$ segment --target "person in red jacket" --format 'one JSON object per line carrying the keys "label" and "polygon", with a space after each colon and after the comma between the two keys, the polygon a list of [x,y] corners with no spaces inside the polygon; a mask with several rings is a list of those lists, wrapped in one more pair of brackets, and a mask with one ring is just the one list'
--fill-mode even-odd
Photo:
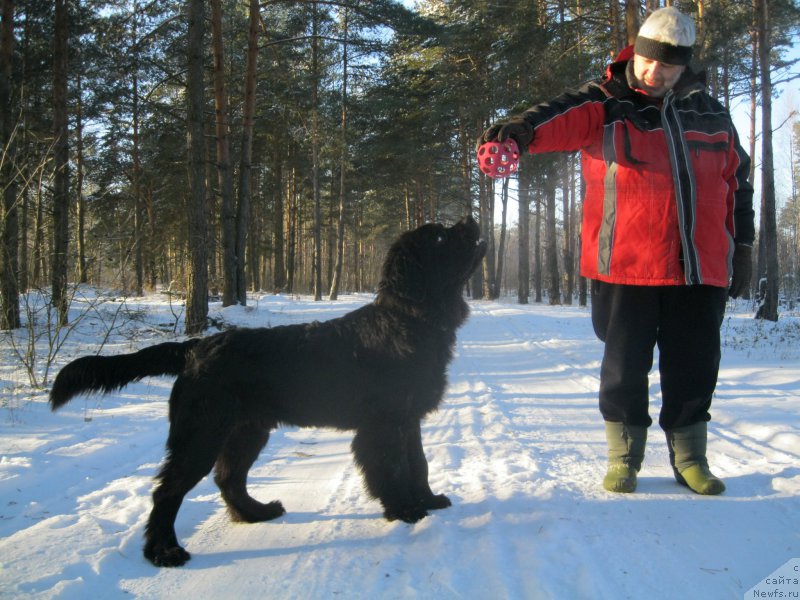
{"label": "person in red jacket", "polygon": [[596,334],[605,343],[600,380],[599,402],[606,429],[609,463],[603,486],[611,492],[634,492],[650,425],[648,373],[653,364],[654,348],[658,346],[662,405],[658,424],[666,432],[673,471],[678,482],[701,494],[720,494],[725,484],[711,473],[706,456],[707,424],[720,363],[720,330],[727,296],[739,297],[749,286],[754,225],[752,187],[748,182],[749,164],[728,111],[706,92],[703,79],[689,68],[695,36],[694,21],[671,6],[653,12],[642,25],[634,45],[625,49],[601,78],[488,128],[478,142],[513,140],[531,153],[580,150],[585,188],[582,225],[581,274],[591,279],[592,321]]}

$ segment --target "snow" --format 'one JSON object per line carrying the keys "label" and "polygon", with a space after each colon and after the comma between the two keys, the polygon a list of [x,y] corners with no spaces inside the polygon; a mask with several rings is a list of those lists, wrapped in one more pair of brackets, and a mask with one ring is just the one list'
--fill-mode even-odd
{"label": "snow", "polygon": [[[723,360],[710,426],[709,455],[714,471],[725,480],[729,490],[719,497],[701,497],[674,483],[662,434],[653,427],[637,493],[626,495],[605,493],[600,484],[605,468],[605,440],[596,402],[601,344],[593,335],[588,308],[518,305],[508,302],[471,301],[472,317],[461,330],[445,402],[422,426],[433,491],[447,493],[454,504],[413,525],[383,520],[379,504],[366,496],[349,452],[350,434],[325,429],[278,429],[250,474],[250,492],[262,501],[281,499],[289,513],[274,522],[248,525],[230,523],[214,483],[208,477],[189,494],[178,517],[176,532],[193,558],[184,568],[156,569],[141,556],[143,528],[150,509],[152,479],[162,459],[170,378],[150,378],[104,397],[77,398],[58,413],[50,413],[44,392],[32,394],[5,337],[0,348],[0,598],[419,598],[563,599],[582,598],[740,598],[800,552],[800,316],[785,313],[778,323],[756,322],[745,303],[731,304],[723,328]],[[146,298],[75,302],[82,319],[63,342],[53,370],[81,354],[125,352],[173,338],[183,308],[155,295]],[[245,308],[212,306],[213,318],[246,327],[330,319],[371,300],[369,295],[350,295],[337,302],[314,302],[307,297],[262,296]],[[657,415],[659,400],[657,372],[651,376],[651,414]]]}

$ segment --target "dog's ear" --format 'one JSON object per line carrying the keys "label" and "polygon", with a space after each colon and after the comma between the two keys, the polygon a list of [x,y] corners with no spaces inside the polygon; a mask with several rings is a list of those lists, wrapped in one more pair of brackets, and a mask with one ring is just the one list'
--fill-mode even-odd
{"label": "dog's ear", "polygon": [[422,266],[407,246],[398,244],[390,250],[385,263],[381,288],[407,300],[418,303],[424,301],[427,295],[427,288]]}

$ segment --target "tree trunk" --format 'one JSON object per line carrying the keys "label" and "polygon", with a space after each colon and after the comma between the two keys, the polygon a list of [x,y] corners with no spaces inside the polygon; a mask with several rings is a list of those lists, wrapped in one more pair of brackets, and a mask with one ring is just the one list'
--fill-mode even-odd
{"label": "tree trunk", "polygon": [[779,266],[778,262],[776,212],[772,131],[772,103],[771,99],[772,89],[770,69],[770,24],[768,8],[768,0],[756,0],[757,13],[762,100],[762,174],[762,200],[761,209],[763,228],[761,232],[762,246],[766,271],[766,285],[756,317],[772,321],[778,321]]}
{"label": "tree trunk", "polygon": [[531,178],[520,173],[519,178],[519,208],[518,227],[519,231],[518,254],[518,304],[529,304],[530,288],[530,200]]}
{"label": "tree trunk", "polygon": [[[472,189],[474,184],[473,175],[476,172],[474,158],[474,142],[473,131],[469,126],[469,122],[465,119],[461,119],[459,123],[459,137],[462,141],[461,146],[462,197],[463,203],[463,216],[474,216],[473,197]],[[478,296],[476,292],[479,287],[476,282],[476,275],[480,274],[481,269],[476,269],[472,277],[467,282],[465,288],[469,297],[474,298]],[[479,121],[479,127],[483,124]]]}
{"label": "tree trunk", "polygon": [[792,152],[790,163],[791,167],[791,179],[792,183],[791,192],[791,202],[792,210],[794,215],[792,224],[793,238],[790,251],[793,257],[791,261],[793,268],[789,271],[792,275],[793,289],[792,296],[793,301],[800,299],[800,197],[798,197],[798,191],[800,180],[800,163],[797,158],[800,150],[800,122],[795,122],[793,129],[792,143],[789,145]]}
{"label": "tree trunk", "polygon": [[[159,270],[157,265],[155,243],[156,245],[155,207],[153,201],[153,192],[152,187],[148,186],[147,191],[144,197],[145,201],[145,212],[147,216],[148,234],[147,238],[149,241],[147,245],[146,259],[147,271],[147,278],[149,289],[155,290],[158,283],[159,274]],[[167,282],[171,280],[166,279]]]}
{"label": "tree trunk", "polygon": [[132,135],[132,176],[131,187],[134,198],[134,254],[136,286],[135,295],[141,297],[144,293],[144,263],[145,209],[141,183],[142,175],[140,148],[140,129],[139,82],[138,73],[134,70],[132,81],[132,124],[133,128]]}
{"label": "tree trunk", "polygon": [[53,86],[53,121],[54,139],[53,150],[54,170],[53,195],[53,240],[51,274],[52,292],[52,303],[57,312],[59,324],[65,325],[68,321],[69,300],[67,287],[68,283],[68,230],[69,208],[69,160],[68,125],[68,101],[67,92],[69,20],[67,0],[55,0],[55,16],[53,66],[54,77]]}
{"label": "tree trunk", "polygon": [[246,305],[247,283],[245,273],[245,251],[250,220],[252,177],[251,171],[253,136],[255,117],[255,96],[257,76],[258,38],[260,17],[258,0],[249,0],[249,22],[245,82],[245,94],[243,114],[243,123],[242,146],[239,175],[239,200],[237,209],[236,232],[236,265],[237,299],[241,305]]}
{"label": "tree trunk", "polygon": [[187,60],[188,72],[187,87],[189,155],[189,265],[185,332],[190,335],[200,334],[207,326],[208,306],[208,271],[206,195],[206,185],[204,165],[204,129],[203,125],[204,93],[204,67],[203,44],[205,25],[205,0],[188,0],[188,47]]}
{"label": "tree trunk", "polygon": [[493,218],[494,208],[494,187],[493,182],[483,175],[481,177],[484,183],[480,196],[481,227],[483,231],[482,237],[486,242],[487,248],[484,260],[483,279],[483,292],[482,297],[489,299],[495,297],[493,287],[495,280],[495,255],[494,232]]}
{"label": "tree trunk", "polygon": [[560,282],[560,276],[558,266],[558,250],[555,209],[556,205],[556,187],[553,179],[554,175],[548,174],[545,189],[547,206],[545,218],[546,230],[546,261],[549,283],[549,305],[557,305],[561,304]]}
{"label": "tree trunk", "polygon": [[[20,172],[21,179],[26,182],[19,198],[21,213],[20,218],[18,288],[22,291],[29,289],[33,265],[31,254],[33,249],[34,233],[31,223],[36,223],[33,216],[34,204],[32,200],[32,190],[36,187],[31,180],[33,166],[24,160]],[[30,37],[29,31],[31,24],[26,20],[21,32],[18,52],[24,56]],[[23,154],[27,154],[31,137],[30,132],[26,129],[21,129],[18,142]],[[19,114],[22,118],[30,112],[30,95],[26,94],[20,99]],[[27,62],[24,57],[20,69],[25,72]],[[9,18],[9,24],[13,24],[13,19]],[[8,1],[13,5],[13,0]]]}
{"label": "tree trunk", "polygon": [[237,302],[237,285],[236,278],[238,258],[235,251],[236,243],[236,215],[234,206],[230,151],[228,109],[225,85],[225,71],[223,41],[221,0],[211,0],[212,43],[214,59],[214,77],[215,121],[218,181],[221,199],[221,226],[223,283],[222,302],[225,307]]}
{"label": "tree trunk", "polygon": [[286,221],[284,206],[284,195],[285,191],[288,199],[288,185],[283,184],[282,164],[284,164],[280,156],[277,156],[277,166],[275,176],[275,199],[273,215],[273,289],[276,293],[284,290],[287,284],[286,277],[286,264],[284,260],[285,252],[284,222]]}
{"label": "tree trunk", "polygon": [[609,0],[609,11],[608,13],[609,19],[608,23],[611,37],[611,47],[613,56],[616,56],[622,49],[625,46],[621,26],[622,17],[620,14],[620,5],[619,0]]}
{"label": "tree trunk", "polygon": [[315,1],[313,7],[312,34],[312,106],[311,125],[312,159],[312,180],[314,215],[313,238],[313,256],[312,263],[314,300],[319,302],[322,298],[322,255],[321,230],[322,226],[319,181],[319,77],[319,48],[318,25],[318,7]]}
{"label": "tree trunk", "polygon": [[625,0],[625,18],[626,40],[628,46],[634,43],[640,26],[639,20],[640,2],[639,0]]}
{"label": "tree trunk", "polygon": [[573,156],[564,157],[567,175],[563,177],[562,185],[564,244],[563,260],[565,272],[566,288],[563,295],[565,304],[571,305],[574,293],[574,222],[575,172],[575,160]]}
{"label": "tree trunk", "polygon": [[47,256],[45,239],[44,202],[41,183],[40,178],[36,190],[36,211],[34,229],[33,264],[33,284],[36,286],[42,286],[47,273]]}
{"label": "tree trunk", "polygon": [[[753,25],[751,29],[751,55],[750,88],[749,133],[749,154],[751,158],[748,178],[749,184],[754,185],[756,166],[757,129],[758,97],[759,85],[758,81],[759,47],[758,19],[757,17],[758,9],[754,1],[753,6]],[[755,277],[757,284],[764,275],[766,268],[763,262],[765,255],[763,248],[763,240],[760,232],[757,238],[758,249],[756,255]],[[750,299],[750,288],[744,292],[743,298]],[[763,231],[763,225],[759,223],[759,231]],[[763,223],[763,214],[759,216]]]}
{"label": "tree trunk", "polygon": [[543,298],[543,279],[542,275],[543,271],[542,262],[541,242],[542,222],[542,206],[541,193],[538,193],[534,196],[535,208],[533,249],[534,269],[534,279],[533,277],[535,302],[541,303]]}
{"label": "tree trunk", "polygon": [[346,6],[343,10],[343,59],[341,124],[340,145],[341,143],[340,168],[339,204],[337,231],[336,258],[329,300],[337,300],[341,283],[345,245],[344,241],[345,225],[345,215],[347,204],[347,195],[346,180],[348,160],[347,132],[348,100],[348,36],[349,32],[348,19],[348,11]]}
{"label": "tree trunk", "polygon": [[86,223],[86,202],[83,195],[84,179],[84,161],[82,83],[82,74],[78,75],[78,92],[76,118],[76,155],[75,159],[76,167],[76,206],[77,228],[76,235],[78,270],[78,280],[82,285],[88,282],[85,233]]}
{"label": "tree trunk", "polygon": [[[750,168],[748,176],[748,181],[752,185],[754,181],[756,166],[755,153],[756,149],[757,137],[756,127],[757,123],[758,92],[759,88],[757,79],[759,54],[758,27],[757,18],[752,31],[751,50],[750,100],[749,121],[749,155],[752,159],[750,162]],[[758,10],[754,2],[754,13]]]}
{"label": "tree trunk", "polygon": [[18,329],[21,325],[19,302],[19,224],[18,219],[19,209],[17,200],[18,188],[14,171],[15,163],[15,121],[11,91],[14,50],[14,4],[13,0],[2,0],[2,23],[0,23],[0,142],[4,151],[0,171],[0,185],[3,191],[0,207],[0,305],[0,330]]}
{"label": "tree trunk", "polygon": [[501,215],[501,223],[500,238],[497,253],[497,259],[493,289],[493,296],[489,299],[498,299],[501,293],[504,264],[506,238],[507,220],[507,212],[509,185],[509,179],[505,178],[502,182],[501,200],[502,204]]}
{"label": "tree trunk", "polygon": [[287,195],[289,203],[288,228],[287,267],[287,292],[291,294],[294,290],[296,268],[297,242],[297,224],[299,211],[298,207],[297,176],[296,169],[292,169],[287,184]]}

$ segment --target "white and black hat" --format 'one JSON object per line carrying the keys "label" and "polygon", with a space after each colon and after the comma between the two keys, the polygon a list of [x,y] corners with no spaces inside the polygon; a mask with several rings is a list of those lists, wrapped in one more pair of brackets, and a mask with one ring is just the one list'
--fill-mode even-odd
{"label": "white and black hat", "polygon": [[640,29],[634,45],[634,52],[639,55],[654,60],[674,65],[687,65],[692,58],[692,47],[696,38],[694,21],[673,7],[667,7],[655,11],[648,17]]}

